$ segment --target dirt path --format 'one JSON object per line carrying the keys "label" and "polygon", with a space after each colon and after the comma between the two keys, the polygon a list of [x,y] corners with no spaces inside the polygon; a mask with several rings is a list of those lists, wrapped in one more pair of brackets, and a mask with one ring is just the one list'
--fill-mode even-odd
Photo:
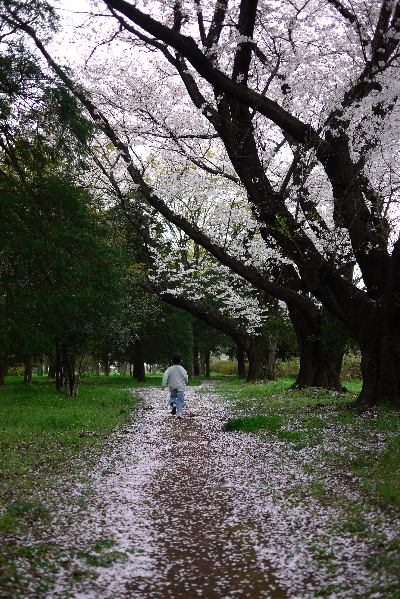
{"label": "dirt path", "polygon": [[[254,517],[252,506],[248,504],[245,490],[234,488],[235,471],[235,460],[226,461],[226,455],[221,457],[221,447],[216,436],[205,430],[198,418],[188,418],[182,421],[171,418],[159,443],[168,442],[168,449],[165,456],[166,462],[146,489],[150,504],[154,533],[158,541],[160,556],[156,566],[158,571],[163,572],[163,578],[155,586],[150,580],[142,592],[142,596],[158,598],[169,597],[176,599],[205,597],[209,599],[217,599],[222,597],[283,598],[287,595],[279,585],[268,561],[258,557],[256,549],[262,529],[260,521]],[[136,588],[135,581],[128,585],[131,590]]]}
{"label": "dirt path", "polygon": [[[331,598],[382,597],[372,592],[377,577],[363,566],[371,548],[361,540],[339,530],[331,537],[331,523],[340,521],[340,512],[312,498],[305,503],[291,500],[291,490],[308,484],[303,466],[311,454],[282,452],[282,445],[262,442],[258,436],[239,433],[222,433],[221,426],[227,415],[226,408],[214,394],[187,389],[184,420],[180,421],[169,415],[167,392],[152,387],[136,391],[143,398],[132,426],[116,434],[94,471],[83,472],[80,481],[60,483],[58,515],[42,536],[42,543],[49,543],[49,559],[57,553],[56,583],[50,592],[22,595],[50,599],[76,598],[189,599],[200,597],[207,599],[275,598],[310,599],[321,596]],[[56,512],[57,494],[51,510]]]}

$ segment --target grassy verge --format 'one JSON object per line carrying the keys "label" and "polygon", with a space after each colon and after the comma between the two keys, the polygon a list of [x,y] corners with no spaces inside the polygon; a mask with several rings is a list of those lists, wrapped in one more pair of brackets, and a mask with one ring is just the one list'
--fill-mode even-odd
{"label": "grassy verge", "polygon": [[[67,400],[64,392],[57,392],[53,383],[49,385],[48,377],[34,377],[32,385],[24,385],[21,377],[6,377],[6,384],[0,388],[0,531],[11,530],[39,518],[45,517],[46,511],[34,501],[37,487],[51,487],[51,477],[80,467],[78,458],[86,448],[85,459],[95,459],[96,450],[112,430],[131,421],[133,408],[137,400],[127,388],[139,388],[151,386],[161,386],[162,374],[147,376],[146,383],[138,383],[129,376],[87,377],[79,389],[78,397],[73,400]],[[189,385],[199,385],[202,380],[196,379]]]}
{"label": "grassy verge", "polygon": [[112,539],[101,539],[92,546],[66,548],[54,541],[43,542],[43,530],[50,529],[58,508],[53,497],[61,495],[68,498],[70,480],[84,479],[84,471],[97,461],[99,455],[112,450],[110,433],[116,430],[122,431],[134,419],[133,410],[138,400],[127,388],[161,384],[161,376],[149,376],[145,384],[138,384],[128,377],[110,377],[109,384],[104,384],[104,377],[92,378],[80,387],[78,398],[67,401],[64,392],[57,392],[54,385],[48,385],[48,377],[35,377],[33,385],[24,385],[20,377],[7,377],[5,386],[0,387],[0,546],[0,596],[14,598],[30,595],[43,596],[52,586],[55,574],[60,567],[67,568],[78,560],[83,563],[81,569],[71,566],[71,581],[90,576],[92,566],[109,566],[116,561],[125,561],[127,557],[114,550]]}
{"label": "grassy verge", "polygon": [[[331,523],[331,536],[349,535],[371,547],[365,566],[370,570],[378,573],[382,580],[388,579],[385,590],[371,588],[367,595],[399,599],[400,565],[400,412],[383,407],[360,415],[350,408],[361,388],[361,381],[346,383],[349,393],[345,394],[316,389],[297,391],[287,390],[293,380],[285,379],[265,385],[248,385],[232,379],[219,385],[217,391],[231,405],[232,417],[224,424],[224,430],[256,434],[279,454],[289,454],[293,462],[298,463],[306,476],[306,483],[289,482],[284,496],[294,504],[307,506],[311,498],[316,499],[323,507],[335,509],[342,516]],[[331,551],[328,541],[316,550],[315,559],[326,565],[325,551]],[[381,529],[383,519],[394,524],[390,536]]]}

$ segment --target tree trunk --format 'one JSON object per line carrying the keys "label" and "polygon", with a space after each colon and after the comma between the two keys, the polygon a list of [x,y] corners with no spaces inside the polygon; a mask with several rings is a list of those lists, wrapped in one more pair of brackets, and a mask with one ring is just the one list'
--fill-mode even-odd
{"label": "tree trunk", "polygon": [[37,374],[39,376],[43,376],[44,372],[44,359],[42,355],[39,360]]}
{"label": "tree trunk", "polygon": [[210,352],[207,352],[205,355],[205,376],[206,378],[210,378]]}
{"label": "tree trunk", "polygon": [[48,378],[56,378],[57,361],[56,354],[57,353],[51,353],[50,355],[49,353],[48,364]]}
{"label": "tree trunk", "polygon": [[65,380],[66,394],[67,399],[73,399],[77,394],[77,383],[75,371],[75,355],[71,354],[63,347],[62,352],[63,375]]}
{"label": "tree trunk", "polygon": [[105,376],[109,377],[110,373],[110,366],[109,355],[110,354],[106,353],[102,356],[102,360],[101,360],[104,371]]}
{"label": "tree trunk", "polygon": [[189,362],[187,365],[188,378],[189,380],[193,380],[194,376],[194,362],[193,341],[193,324],[191,320],[190,319],[188,323],[189,335]]}
{"label": "tree trunk", "polygon": [[56,387],[57,390],[60,391],[64,388],[64,374],[63,367],[62,352],[58,341],[56,344],[55,365]]}
{"label": "tree trunk", "polygon": [[204,353],[202,353],[200,354],[199,363],[199,375],[205,375],[205,359],[206,357]]}
{"label": "tree trunk", "polygon": [[142,356],[143,355],[142,350],[141,340],[139,338],[134,345],[134,358],[133,362],[134,366],[134,375],[136,378],[137,382],[146,382],[145,365]]}
{"label": "tree trunk", "polygon": [[6,369],[7,367],[6,360],[5,356],[1,355],[0,356],[0,386],[4,385],[5,383]]}
{"label": "tree trunk", "polygon": [[49,361],[47,356],[45,356],[43,362],[43,374],[44,376],[48,376],[49,368]]}
{"label": "tree trunk", "polygon": [[245,353],[243,347],[237,345],[238,366],[238,378],[240,379],[244,379],[246,378],[245,365]]}
{"label": "tree trunk", "polygon": [[276,366],[276,352],[278,336],[277,332],[270,332],[270,341],[267,356],[267,380],[272,381],[277,381]]}
{"label": "tree trunk", "polygon": [[151,371],[154,376],[157,372],[157,364],[153,364],[151,370]]}
{"label": "tree trunk", "polygon": [[123,364],[121,364],[118,369],[120,375],[122,376],[126,376],[127,368],[127,364],[125,363]]}
{"label": "tree trunk", "polygon": [[24,379],[24,383],[28,383],[26,384],[32,383],[32,374],[33,360],[33,356],[31,355],[25,355],[25,364]]}
{"label": "tree trunk", "polygon": [[300,357],[300,369],[296,380],[292,387],[298,389],[309,387],[321,387],[338,391],[347,390],[341,385],[340,375],[342,362],[347,338],[342,325],[336,318],[325,310],[320,313],[318,319],[314,319],[288,304],[289,313],[296,335],[299,347]]}
{"label": "tree trunk", "polygon": [[199,352],[197,339],[194,336],[193,351],[193,357],[194,363],[193,361],[194,367],[194,376],[198,376],[201,374],[200,373]]}
{"label": "tree trunk", "polygon": [[362,391],[357,399],[357,404],[361,409],[377,405],[389,404],[393,407],[400,407],[400,333],[399,329],[400,323],[393,321],[376,318],[372,315],[366,322],[359,340],[361,352],[361,367],[363,379]]}
{"label": "tree trunk", "polygon": [[140,356],[135,356],[134,359],[134,375],[136,378],[137,382],[146,382],[145,367],[144,362]]}
{"label": "tree trunk", "polygon": [[[271,345],[269,332],[263,332],[262,334],[251,339],[247,353],[249,361],[249,368],[247,378],[247,382],[270,380],[268,377],[269,373],[269,367],[272,372],[276,366],[269,366],[269,354]],[[273,363],[275,360],[275,355],[272,361]]]}

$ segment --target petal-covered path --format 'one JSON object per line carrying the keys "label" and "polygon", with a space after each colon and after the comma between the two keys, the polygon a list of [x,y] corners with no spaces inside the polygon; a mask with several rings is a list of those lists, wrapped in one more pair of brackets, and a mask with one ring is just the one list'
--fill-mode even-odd
{"label": "petal-covered path", "polygon": [[[169,415],[167,392],[154,388],[134,390],[143,400],[138,406],[135,423],[115,435],[113,442],[94,470],[82,474],[81,480],[68,488],[69,502],[65,504],[65,488],[60,490],[60,512],[41,540],[57,544],[65,553],[64,566],[56,574],[56,584],[51,591],[40,596],[50,599],[72,597],[79,598],[188,599],[202,597],[206,599],[267,598],[271,599],[329,597],[334,598],[381,597],[371,591],[374,584],[388,584],[363,566],[370,550],[367,543],[344,532],[331,535],[331,521],[340,520],[340,513],[312,498],[307,503],[290,501],[290,491],[293,485],[307,485],[307,477],[302,466],[306,457],[294,452],[284,452],[276,444],[263,442],[257,435],[222,432],[222,425],[227,417],[227,409],[214,393],[203,389],[187,388],[183,421]],[[328,553],[328,557],[316,558],[316,548]],[[390,522],[381,524],[391,534]]]}

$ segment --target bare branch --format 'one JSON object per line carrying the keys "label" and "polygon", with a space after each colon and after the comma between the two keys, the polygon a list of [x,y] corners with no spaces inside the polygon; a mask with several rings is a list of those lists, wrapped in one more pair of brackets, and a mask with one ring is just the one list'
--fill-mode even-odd
{"label": "bare branch", "polygon": [[202,43],[205,48],[206,44],[206,36],[203,17],[200,0],[194,0],[197,7],[197,13],[199,29],[200,37]]}

